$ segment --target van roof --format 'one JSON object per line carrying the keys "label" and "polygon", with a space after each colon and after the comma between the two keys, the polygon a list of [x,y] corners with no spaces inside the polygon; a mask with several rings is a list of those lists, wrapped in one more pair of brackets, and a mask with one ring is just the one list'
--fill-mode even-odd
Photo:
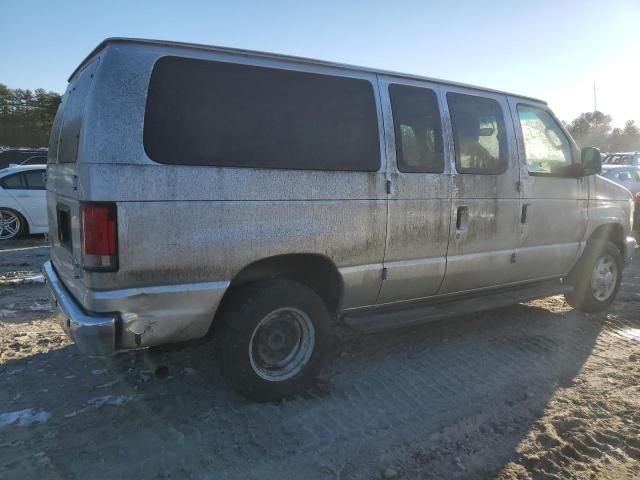
{"label": "van roof", "polygon": [[95,55],[110,44],[117,43],[127,43],[145,45],[162,45],[186,49],[209,51],[231,54],[265,58],[308,64],[379,74],[402,78],[427,81],[440,84],[469,88],[477,90],[512,96],[527,99],[546,104],[546,101],[536,98],[489,88],[417,75],[339,63],[309,58],[242,49],[172,41],[118,37],[111,37],[102,41],[80,64],[73,72],[68,79],[70,81],[76,73]]}

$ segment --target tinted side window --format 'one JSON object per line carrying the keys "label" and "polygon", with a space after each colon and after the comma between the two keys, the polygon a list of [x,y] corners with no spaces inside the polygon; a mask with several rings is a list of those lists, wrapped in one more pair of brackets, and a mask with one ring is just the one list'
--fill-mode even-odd
{"label": "tinted side window", "polygon": [[26,184],[29,189],[40,189],[45,190],[45,170],[36,170],[38,171],[33,171],[25,173]]}
{"label": "tinted side window", "polygon": [[424,88],[395,84],[390,84],[389,89],[394,124],[397,164],[400,171],[409,172],[442,173],[444,169],[444,157],[442,135],[441,119],[436,95],[432,90]]}
{"label": "tinted side window", "polygon": [[3,188],[8,189],[26,189],[26,183],[25,179],[24,174],[15,174],[4,177],[1,181],[0,179],[0,184]]}
{"label": "tinted side window", "polygon": [[151,77],[146,106],[144,130],[144,145],[149,158],[160,163],[241,167],[318,170],[377,171],[380,165],[379,133],[373,86],[366,80],[228,63],[173,57],[163,57],[157,61]]}
{"label": "tinted side window", "polygon": [[548,111],[527,105],[519,104],[517,108],[523,136],[527,166],[530,173],[540,175],[553,175],[572,164],[570,141]]}
{"label": "tinted side window", "polygon": [[498,174],[504,172],[507,166],[506,143],[505,130],[502,109],[497,101],[487,98],[455,93],[448,93],[447,98],[451,119],[455,145],[456,170],[461,173],[490,174]]}

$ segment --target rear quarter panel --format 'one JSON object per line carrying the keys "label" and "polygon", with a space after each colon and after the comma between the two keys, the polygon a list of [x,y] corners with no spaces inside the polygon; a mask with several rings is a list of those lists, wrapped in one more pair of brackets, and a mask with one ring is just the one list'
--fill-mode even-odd
{"label": "rear quarter panel", "polygon": [[384,151],[379,96],[375,94],[380,132],[381,167],[378,172],[341,172],[251,169],[193,166],[161,165],[148,158],[143,147],[144,110],[150,75],[155,61],[163,55],[176,55],[351,76],[370,80],[376,93],[375,75],[311,65],[299,65],[274,59],[241,57],[218,52],[207,52],[169,47],[114,44],[101,53],[100,64],[84,119],[76,174],[78,178],[78,198],[82,201],[116,201],[118,211],[119,272],[111,273],[82,273],[83,288],[105,290],[208,281],[227,281],[247,265],[261,258],[288,253],[311,253],[325,256],[343,270],[345,285],[349,286],[343,307],[374,303],[378,292],[384,252],[387,213]]}

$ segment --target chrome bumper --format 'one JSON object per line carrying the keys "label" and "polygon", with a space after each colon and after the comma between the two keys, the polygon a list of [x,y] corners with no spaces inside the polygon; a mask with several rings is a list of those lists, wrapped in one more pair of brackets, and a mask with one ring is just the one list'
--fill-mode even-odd
{"label": "chrome bumper", "polygon": [[85,354],[96,355],[108,355],[114,352],[116,348],[116,325],[119,317],[115,314],[92,315],[86,312],[81,308],[63,284],[49,260],[43,265],[42,269],[51,300],[58,312],[58,322],[64,330],[74,341],[81,352]]}
{"label": "chrome bumper", "polygon": [[629,264],[631,262],[634,252],[636,245],[636,240],[632,237],[626,237],[625,242],[625,248],[623,254],[623,259],[625,264]]}

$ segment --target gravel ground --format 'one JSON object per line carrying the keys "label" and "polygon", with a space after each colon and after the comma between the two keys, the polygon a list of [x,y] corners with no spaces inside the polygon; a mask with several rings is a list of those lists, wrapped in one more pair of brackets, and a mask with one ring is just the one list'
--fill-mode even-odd
{"label": "gravel ground", "polygon": [[366,336],[337,335],[332,360],[316,388],[304,396],[276,404],[250,404],[224,386],[207,343],[170,354],[170,376],[165,382],[153,379],[138,355],[128,354],[105,359],[81,356],[55,323],[38,268],[49,254],[42,237],[0,244],[0,479],[111,479],[115,478],[258,479],[498,478],[503,479],[552,478],[640,479],[640,257],[627,269],[620,295],[608,313],[588,316],[573,311],[560,296],[418,327]]}

